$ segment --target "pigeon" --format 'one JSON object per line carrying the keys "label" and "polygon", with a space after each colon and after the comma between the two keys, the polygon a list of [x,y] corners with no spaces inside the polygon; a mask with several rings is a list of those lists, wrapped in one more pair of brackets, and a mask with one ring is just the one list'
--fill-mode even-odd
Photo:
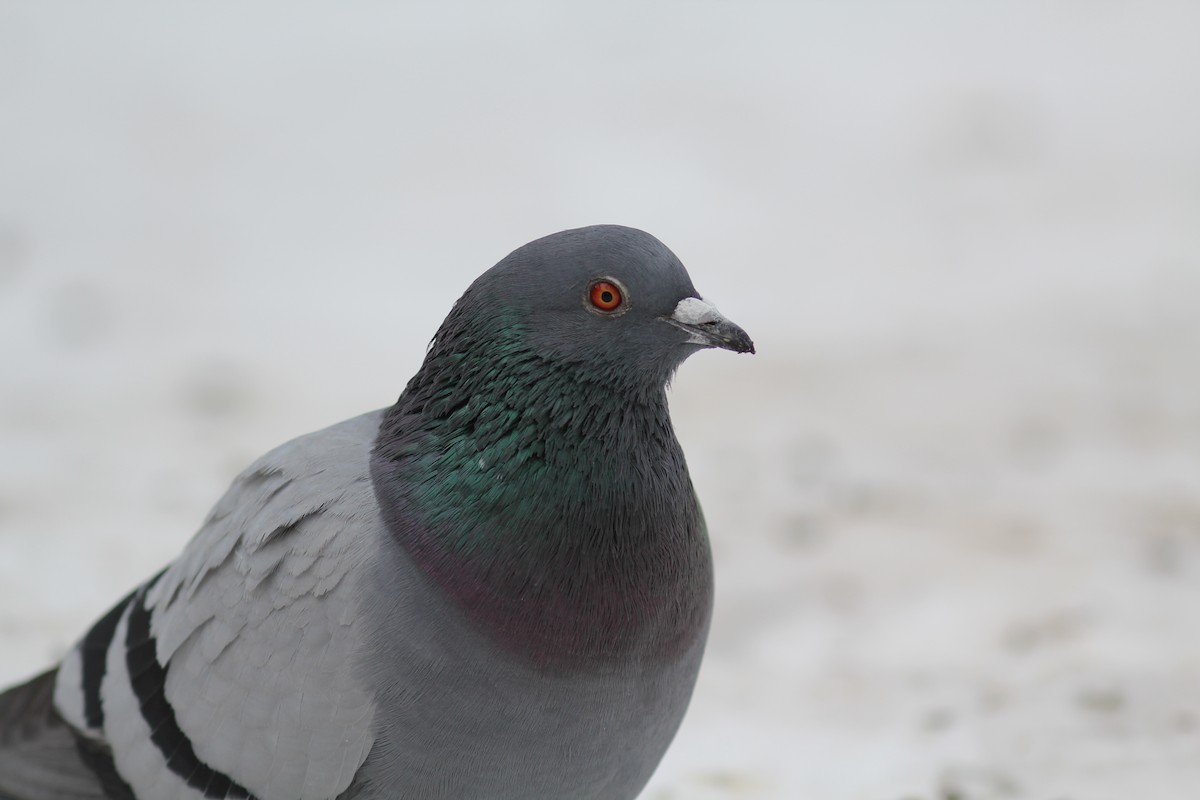
{"label": "pigeon", "polygon": [[708,632],[713,596],[711,552],[704,520],[667,410],[666,386],[683,359],[705,347],[753,354],[752,339],[697,293],[681,261],[655,237],[627,226],[603,225],[558,232],[520,247],[470,284],[431,341],[422,365],[394,405],[293,440],[266,454],[238,476],[176,560],[121,600],[86,632],[57,667],[0,695],[0,798],[11,800],[196,800],[219,797],[250,800],[633,799],[643,789],[675,734],[691,698]]}

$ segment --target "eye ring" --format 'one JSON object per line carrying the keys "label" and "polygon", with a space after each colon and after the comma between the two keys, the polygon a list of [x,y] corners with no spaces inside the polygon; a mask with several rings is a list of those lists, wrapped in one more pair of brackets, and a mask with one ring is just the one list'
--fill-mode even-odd
{"label": "eye ring", "polygon": [[606,316],[617,316],[628,310],[629,304],[628,292],[624,286],[613,277],[599,277],[590,282],[584,294],[584,305],[590,311]]}

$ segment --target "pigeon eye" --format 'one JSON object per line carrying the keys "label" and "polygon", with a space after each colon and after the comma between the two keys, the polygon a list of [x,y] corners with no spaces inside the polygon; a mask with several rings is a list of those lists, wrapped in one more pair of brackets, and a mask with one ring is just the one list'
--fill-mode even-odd
{"label": "pigeon eye", "polygon": [[601,279],[593,282],[590,286],[588,295],[591,305],[599,311],[607,314],[614,312],[621,307],[625,299],[622,290],[615,282]]}

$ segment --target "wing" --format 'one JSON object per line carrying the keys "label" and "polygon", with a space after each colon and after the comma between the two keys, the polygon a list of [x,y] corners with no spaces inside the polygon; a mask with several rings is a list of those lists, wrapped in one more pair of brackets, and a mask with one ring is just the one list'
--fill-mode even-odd
{"label": "wing", "polygon": [[369,455],[379,423],[378,411],[293,441],[267,454],[238,477],[182,554],[170,567],[133,593],[95,625],[62,663],[54,702],[65,719],[86,736],[108,743],[118,772],[139,798],[239,798],[329,800],[346,791],[371,748],[374,703],[353,666],[363,647],[359,587],[370,543],[382,530],[369,474]]}
{"label": "wing", "polygon": [[56,671],[49,671],[0,694],[0,798],[18,798],[22,800],[134,800],[116,774],[110,757],[102,746],[81,739],[63,720],[53,707],[52,700]]}

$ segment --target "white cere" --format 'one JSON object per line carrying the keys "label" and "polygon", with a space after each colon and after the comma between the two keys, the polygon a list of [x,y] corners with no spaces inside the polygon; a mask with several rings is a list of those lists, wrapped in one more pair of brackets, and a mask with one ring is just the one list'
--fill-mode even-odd
{"label": "white cere", "polygon": [[723,316],[717,311],[716,307],[700,298],[688,297],[678,303],[672,315],[673,319],[681,323],[689,325],[697,325],[722,320]]}

